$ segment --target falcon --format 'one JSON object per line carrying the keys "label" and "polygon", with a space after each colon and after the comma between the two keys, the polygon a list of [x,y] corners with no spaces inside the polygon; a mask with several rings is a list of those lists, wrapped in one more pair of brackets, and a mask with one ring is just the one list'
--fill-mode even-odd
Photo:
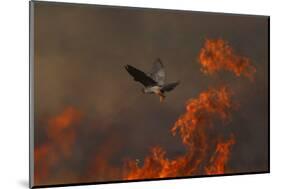
{"label": "falcon", "polygon": [[130,65],[126,65],[125,68],[127,71],[133,78],[136,82],[140,82],[144,87],[142,88],[142,92],[146,94],[155,94],[159,96],[160,98],[160,102],[163,102],[165,98],[165,93],[173,90],[179,83],[179,81],[165,84],[166,75],[164,67],[162,62],[160,58],[158,58],[153,64],[152,71],[148,74]]}

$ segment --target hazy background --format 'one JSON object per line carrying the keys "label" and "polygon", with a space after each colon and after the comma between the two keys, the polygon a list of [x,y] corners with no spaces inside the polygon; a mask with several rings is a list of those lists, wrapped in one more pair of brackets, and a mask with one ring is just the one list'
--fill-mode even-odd
{"label": "hazy background", "polygon": [[[83,176],[87,172],[94,155],[99,153],[101,148],[106,149],[112,153],[111,163],[121,167],[123,158],[141,159],[148,154],[150,147],[157,145],[165,148],[171,158],[179,154],[184,150],[178,137],[172,137],[169,131],[175,121],[185,110],[185,102],[189,99],[197,96],[201,91],[225,82],[233,88],[235,101],[239,102],[241,108],[233,114],[231,123],[227,126],[235,133],[236,139],[229,165],[232,172],[250,172],[267,170],[268,112],[268,79],[267,18],[261,17],[198,13],[164,11],[144,9],[123,9],[63,4],[36,3],[35,12],[35,147],[44,144],[48,139],[45,135],[44,128],[47,124],[47,119],[60,113],[68,106],[73,106],[85,115],[77,130],[77,139],[73,149],[71,161],[56,168],[52,174],[60,180],[69,181],[64,174],[58,174],[59,170],[75,170],[76,175]],[[257,69],[256,79],[254,83],[242,78],[236,78],[230,73],[225,73],[215,77],[207,77],[200,72],[200,67],[197,58],[206,38],[221,38],[229,42],[238,54],[249,57]],[[153,61],[159,56],[162,60],[166,68],[168,81],[180,80],[181,84],[173,91],[167,95],[165,103],[160,104],[157,96],[141,94],[141,85],[134,82],[124,69],[124,65],[129,64],[146,71],[150,71]]]}

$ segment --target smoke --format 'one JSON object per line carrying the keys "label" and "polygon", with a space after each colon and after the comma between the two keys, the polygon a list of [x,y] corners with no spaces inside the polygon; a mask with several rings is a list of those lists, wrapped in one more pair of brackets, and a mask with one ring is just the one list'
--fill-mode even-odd
{"label": "smoke", "polygon": [[121,144],[118,142],[118,138],[111,136],[111,137],[104,140],[106,141],[102,143],[97,151],[98,152],[93,153],[91,159],[89,167],[89,169],[86,176],[84,177],[88,178],[86,180],[90,182],[94,180],[93,179],[94,177],[95,181],[104,181],[105,179],[110,180],[120,180],[122,177],[122,168],[112,165],[111,160],[110,162],[111,159],[120,148]]}
{"label": "smoke", "polygon": [[225,70],[228,71],[232,72],[238,77],[243,76],[253,80],[256,69],[252,64],[249,58],[237,55],[236,53],[230,45],[225,41],[221,39],[217,39],[213,40],[208,38],[205,42],[204,46],[201,50],[199,54],[199,63],[201,64],[203,73],[212,75],[213,74],[217,72]]}

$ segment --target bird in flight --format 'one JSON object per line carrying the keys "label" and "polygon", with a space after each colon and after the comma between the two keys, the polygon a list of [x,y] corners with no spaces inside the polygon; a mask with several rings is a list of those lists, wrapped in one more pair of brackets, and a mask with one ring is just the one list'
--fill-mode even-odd
{"label": "bird in flight", "polygon": [[165,98],[165,92],[168,92],[173,90],[179,83],[179,81],[166,84],[165,82],[166,76],[165,70],[162,62],[159,57],[153,64],[152,71],[148,74],[147,74],[140,70],[130,65],[126,65],[125,68],[129,74],[133,77],[136,82],[140,82],[144,87],[143,89],[142,87],[142,92],[148,94],[155,94],[159,96],[160,98],[160,102],[163,102]]}

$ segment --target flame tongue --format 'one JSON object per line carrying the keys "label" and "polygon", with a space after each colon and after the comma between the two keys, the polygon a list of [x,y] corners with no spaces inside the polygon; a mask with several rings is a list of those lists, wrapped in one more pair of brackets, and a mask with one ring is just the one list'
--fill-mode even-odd
{"label": "flame tongue", "polygon": [[226,87],[222,87],[217,89],[210,89],[207,91],[201,93],[198,98],[189,100],[186,106],[186,112],[178,119],[174,125],[171,130],[174,136],[178,130],[182,139],[182,141],[185,145],[192,146],[194,141],[192,138],[195,134],[193,133],[203,128],[197,128],[202,127],[211,126],[213,118],[216,117],[220,118],[222,120],[227,120],[230,116],[230,111],[232,107],[231,97],[229,89]]}
{"label": "flame tongue", "polygon": [[235,141],[233,136],[231,136],[227,141],[223,142],[217,144],[216,149],[216,150],[210,160],[209,164],[205,169],[206,174],[211,175],[217,174],[221,174],[225,173],[226,165],[229,159],[230,151],[232,145],[235,144]]}
{"label": "flame tongue", "polygon": [[251,64],[251,62],[248,58],[236,55],[234,51],[228,44],[228,43],[221,39],[216,40],[212,40],[208,39],[205,43],[203,48],[201,50],[199,56],[199,61],[202,67],[201,70],[206,74],[214,74],[214,73],[219,71],[224,70],[232,72],[237,76],[241,76],[242,75],[252,80],[254,79],[254,74],[256,71],[255,67]]}
{"label": "flame tongue", "polygon": [[[215,139],[214,139],[207,135],[207,131],[212,128],[213,123],[216,118],[223,121],[229,119],[232,108],[231,93],[226,87],[221,87],[217,89],[210,89],[201,93],[196,99],[191,99],[186,106],[186,111],[175,123],[171,130],[173,135],[180,134],[183,143],[186,147],[186,153],[183,155],[171,160],[166,157],[166,152],[160,147],[153,148],[150,155],[146,157],[142,166],[140,167],[133,161],[128,162],[129,170],[126,176],[126,179],[135,179],[156,178],[171,177],[195,175],[203,174],[205,172],[213,174],[220,174],[225,171],[225,166],[229,158],[230,146],[235,142],[233,137],[231,141],[226,143],[222,142],[216,144],[217,146],[216,150],[211,160],[206,159],[213,154],[211,146]],[[204,168],[202,167],[206,162],[209,162],[211,165]]]}

